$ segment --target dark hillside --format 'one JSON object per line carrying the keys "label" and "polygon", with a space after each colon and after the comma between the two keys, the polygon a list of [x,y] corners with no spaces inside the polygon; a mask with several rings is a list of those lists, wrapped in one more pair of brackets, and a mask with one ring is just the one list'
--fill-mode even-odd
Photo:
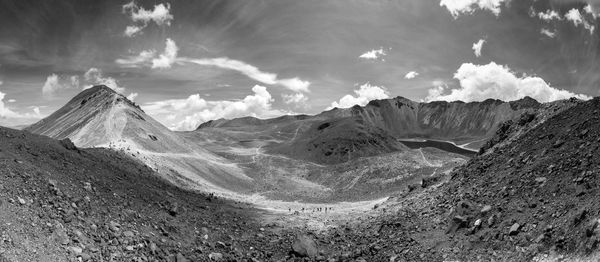
{"label": "dark hillside", "polygon": [[445,188],[446,200],[439,205],[453,208],[449,220],[449,230],[456,233],[458,239],[478,250],[511,249],[515,246],[524,248],[532,255],[541,250],[553,250],[559,252],[578,252],[587,253],[597,249],[600,238],[599,220],[600,216],[600,129],[600,98],[580,103],[569,109],[552,117],[524,134],[515,141],[490,153],[474,158],[466,165],[459,168],[452,174],[452,178]]}

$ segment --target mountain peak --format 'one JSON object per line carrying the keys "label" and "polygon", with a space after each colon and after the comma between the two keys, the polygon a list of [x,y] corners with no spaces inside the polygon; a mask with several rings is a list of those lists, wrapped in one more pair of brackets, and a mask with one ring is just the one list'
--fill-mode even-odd
{"label": "mountain peak", "polygon": [[397,100],[402,100],[413,101],[405,97],[401,96],[397,96],[392,99]]}
{"label": "mountain peak", "polygon": [[109,87],[105,85],[96,85],[89,88],[87,89],[90,90],[94,92],[102,91],[106,91],[114,93],[116,93],[116,91],[115,91]]}
{"label": "mountain peak", "polygon": [[526,96],[518,100],[510,101],[509,103],[511,107],[515,110],[521,109],[524,108],[537,108],[541,106],[541,103],[540,103],[536,100],[528,96]]}
{"label": "mountain peak", "polygon": [[97,85],[89,88],[85,89],[77,95],[76,94],[75,98],[80,97],[87,96],[91,96],[95,94],[101,93],[112,94],[118,94],[118,93],[109,87],[105,85]]}
{"label": "mountain peak", "polygon": [[106,99],[111,98],[109,99],[113,99],[116,95],[120,95],[112,89],[105,85],[97,85],[92,87],[85,89],[78,94],[69,101],[68,104],[77,103],[82,103],[81,105],[85,104],[87,102],[81,102],[83,101],[87,101],[95,97],[102,97]]}
{"label": "mountain peak", "polygon": [[[97,85],[82,91],[73,98],[62,107],[49,116],[33,124],[25,129],[31,132],[45,135],[61,139],[67,137],[73,138],[72,140],[79,145],[92,146],[103,143],[95,143],[103,140],[105,134],[110,134],[111,130],[96,127],[101,125],[99,123],[107,119],[112,119],[118,116],[122,119],[134,119],[143,121],[149,118],[140,107],[112,89],[105,85]],[[85,127],[89,126],[90,122],[98,125],[93,128],[96,133],[90,135],[81,130]]]}
{"label": "mountain peak", "polygon": [[103,104],[113,103],[113,101],[119,102],[123,102],[143,112],[143,110],[136,104],[123,95],[117,92],[111,88],[105,85],[97,85],[82,91],[69,101],[67,105],[76,106],[82,107],[90,101],[94,101],[95,105],[99,106]]}

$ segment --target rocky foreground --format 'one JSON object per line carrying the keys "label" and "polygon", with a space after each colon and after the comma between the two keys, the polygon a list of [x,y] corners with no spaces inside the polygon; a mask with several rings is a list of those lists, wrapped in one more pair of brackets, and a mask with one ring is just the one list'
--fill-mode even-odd
{"label": "rocky foreground", "polygon": [[[389,255],[382,250],[392,243],[403,249],[415,245],[403,231],[385,233],[392,241],[381,242],[378,232],[365,233],[362,228],[351,225],[339,228],[332,232],[316,232],[261,223],[261,212],[245,204],[236,203],[193,192],[184,191],[158,178],[152,170],[128,157],[125,153],[102,149],[78,149],[68,140],[59,141],[17,130],[0,128],[0,210],[0,256],[3,261],[258,261],[347,260],[361,257],[370,261],[384,259]],[[408,258],[421,255],[416,246],[402,256]]]}

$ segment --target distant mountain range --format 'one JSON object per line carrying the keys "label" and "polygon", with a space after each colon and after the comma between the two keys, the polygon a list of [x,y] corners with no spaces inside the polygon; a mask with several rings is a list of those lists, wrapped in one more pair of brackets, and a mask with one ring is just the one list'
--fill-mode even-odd
{"label": "distant mountain range", "polygon": [[477,150],[486,140],[494,135],[499,124],[519,116],[526,112],[534,112],[543,106],[529,96],[520,100],[508,102],[490,99],[480,102],[443,102],[439,101],[426,103],[412,101],[400,96],[392,99],[374,100],[363,107],[357,106],[345,109],[336,108],[313,116],[304,115],[286,116],[270,119],[259,119],[252,117],[239,118],[230,120],[222,119],[207,122],[200,125],[197,129],[248,130],[260,131],[271,130],[278,133],[293,126],[298,127],[298,132],[294,139],[268,147],[273,152],[321,163],[339,163],[358,157],[375,155],[405,149],[398,139],[414,138],[450,141]]}
{"label": "distant mountain range", "polygon": [[[316,115],[291,115],[270,119],[247,117],[229,120],[221,119],[203,123],[193,132],[173,132],[148,115],[136,104],[105,86],[95,86],[80,93],[61,108],[46,118],[24,130],[58,139],[70,138],[77,147],[107,147],[122,151],[157,171],[165,179],[181,187],[228,194],[244,194],[260,192],[285,192],[309,186],[304,192],[330,192],[320,182],[327,181],[333,185],[340,170],[347,170],[355,159],[383,156],[387,154],[399,154],[397,163],[388,163],[398,170],[410,167],[419,170],[412,172],[422,174],[432,171],[432,163],[427,160],[432,158],[441,159],[438,165],[446,167],[452,165],[457,156],[448,152],[446,158],[435,152],[412,150],[402,143],[400,139],[413,138],[443,140],[477,149],[497,132],[498,126],[503,122],[540,109],[543,105],[528,97],[511,103],[492,99],[481,102],[433,102],[427,103],[415,102],[402,97],[372,101],[363,107],[357,106],[345,109],[336,108]],[[365,180],[380,179],[376,173],[365,174],[347,174],[347,176]],[[347,191],[359,187],[354,183],[338,187]],[[277,170],[272,167],[273,161],[278,163]]]}

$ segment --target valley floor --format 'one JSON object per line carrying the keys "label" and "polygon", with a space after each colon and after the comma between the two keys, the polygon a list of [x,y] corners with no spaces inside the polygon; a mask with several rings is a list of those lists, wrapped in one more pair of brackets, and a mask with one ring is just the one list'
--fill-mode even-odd
{"label": "valley floor", "polygon": [[[410,192],[404,191],[385,198],[362,202],[358,205],[352,203],[328,204],[310,204],[275,202],[280,205],[257,206],[179,189],[158,178],[151,169],[133,161],[123,153],[102,149],[78,149],[69,144],[19,131],[0,129],[0,182],[0,261],[269,261],[450,261],[456,258],[465,261],[520,261],[530,258],[530,253],[515,248],[492,251],[472,249],[463,242],[460,235],[446,234],[446,214],[434,206],[442,195],[438,186],[417,187]],[[561,256],[554,254],[549,257],[539,256],[550,261]],[[327,213],[313,209],[332,207]]]}

